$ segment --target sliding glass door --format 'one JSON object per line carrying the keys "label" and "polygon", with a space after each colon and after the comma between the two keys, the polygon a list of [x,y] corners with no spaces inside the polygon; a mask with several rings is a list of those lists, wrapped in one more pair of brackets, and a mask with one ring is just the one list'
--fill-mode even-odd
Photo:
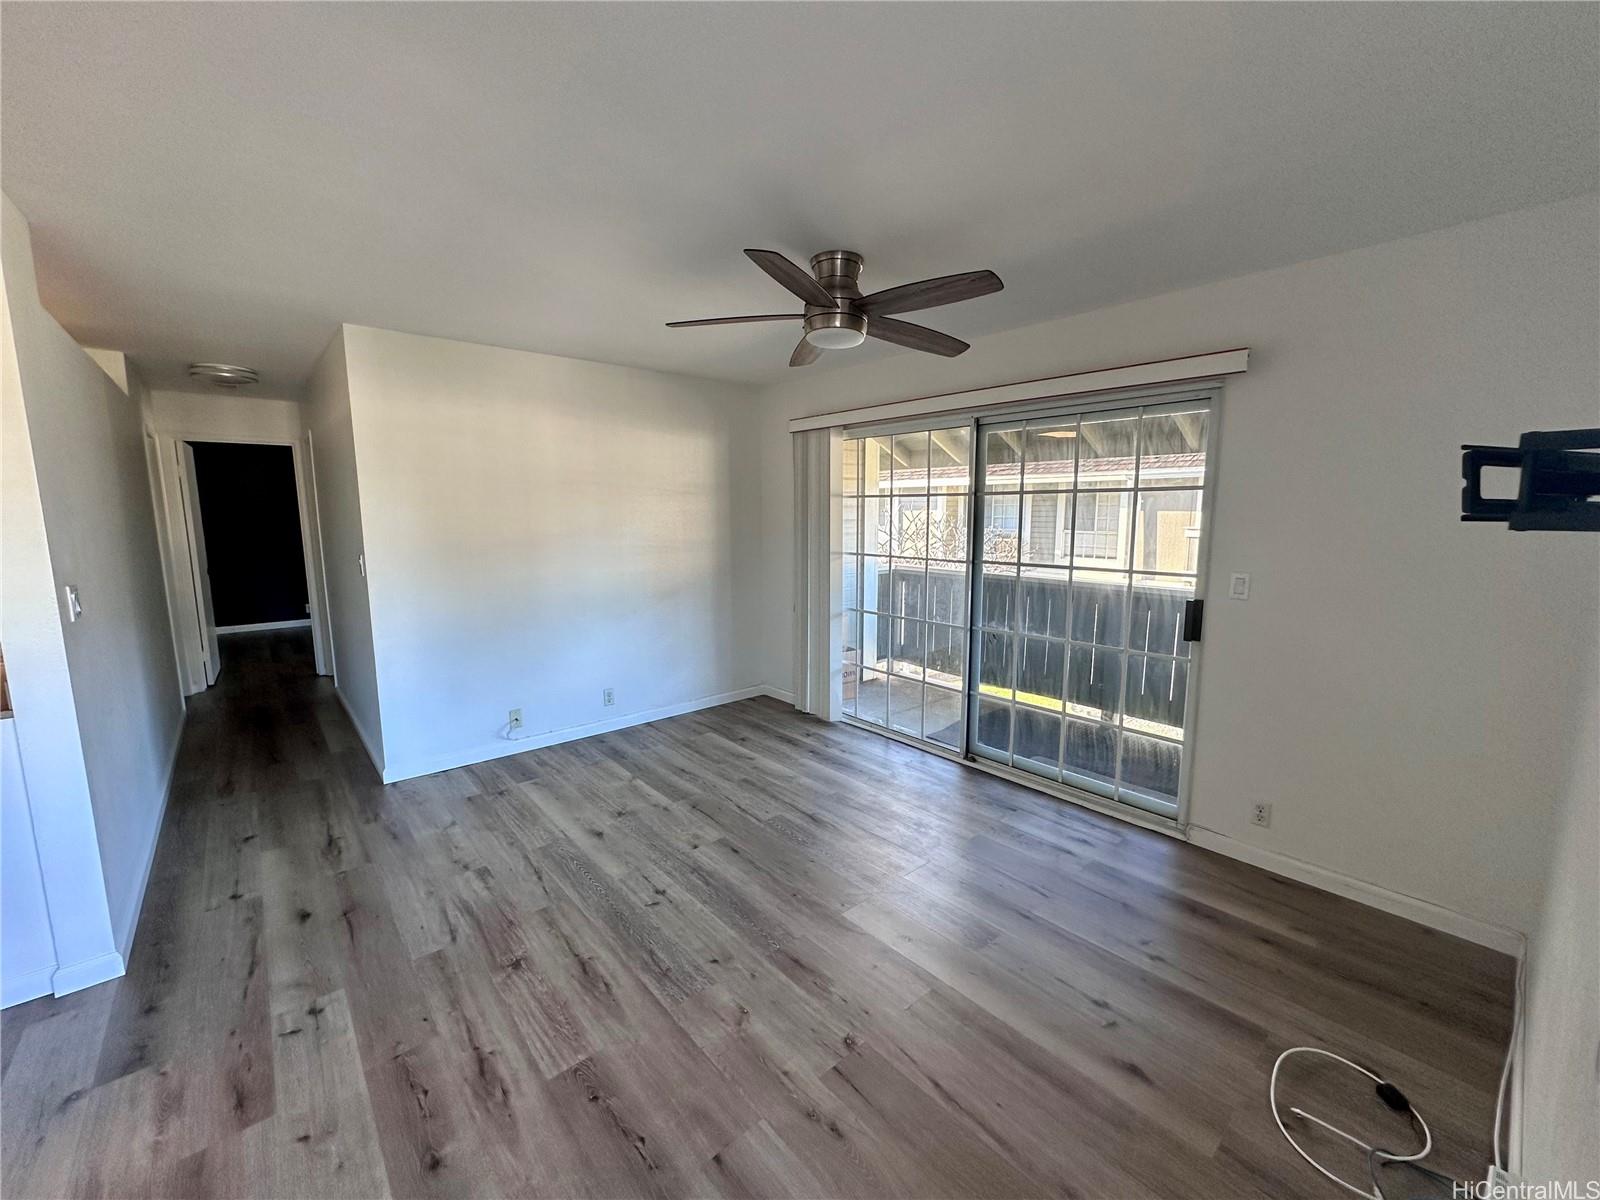
{"label": "sliding glass door", "polygon": [[1187,762],[1197,629],[1212,398],[1019,414],[914,432],[848,437],[845,442],[845,711],[858,720],[1112,801],[1171,818],[1179,815]]}
{"label": "sliding glass door", "polygon": [[981,570],[978,575],[971,752],[1109,799],[1172,817],[1178,812],[1188,710],[1191,645],[1183,636],[1187,605],[1198,594],[1209,404],[1194,402],[980,423]]}
{"label": "sliding glass door", "polygon": [[968,551],[971,481],[971,427],[962,425],[892,435],[845,439],[844,448],[844,711],[860,720],[955,750],[965,744],[964,700],[967,654]]}

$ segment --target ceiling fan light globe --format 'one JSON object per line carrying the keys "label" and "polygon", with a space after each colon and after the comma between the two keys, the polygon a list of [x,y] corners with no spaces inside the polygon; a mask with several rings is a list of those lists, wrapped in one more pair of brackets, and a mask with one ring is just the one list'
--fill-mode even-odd
{"label": "ceiling fan light globe", "polygon": [[810,344],[824,350],[840,350],[854,348],[864,343],[866,336],[863,330],[841,327],[823,327],[808,330],[805,336]]}
{"label": "ceiling fan light globe", "polygon": [[808,308],[804,324],[804,337],[809,344],[819,350],[843,350],[859,346],[866,340],[867,318],[845,306],[826,309]]}

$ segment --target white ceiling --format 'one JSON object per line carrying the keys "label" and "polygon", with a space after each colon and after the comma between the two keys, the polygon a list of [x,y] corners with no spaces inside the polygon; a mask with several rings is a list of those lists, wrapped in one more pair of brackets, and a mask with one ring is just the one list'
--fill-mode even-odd
{"label": "white ceiling", "polygon": [[[778,248],[797,260],[836,246],[866,255],[865,289],[988,266],[1007,281],[1004,293],[913,318],[967,338],[1079,310],[1351,248],[1600,188],[1600,22],[1594,5],[461,4],[5,4],[0,19],[3,187],[32,221],[43,300],[80,341],[126,350],[160,383],[193,358],[240,362],[263,370],[263,390],[299,385],[340,320],[735,380],[779,379],[799,330],[789,324],[667,331],[667,319],[793,309],[788,296],[739,253],[746,246]],[[873,342],[827,365],[905,351]]]}

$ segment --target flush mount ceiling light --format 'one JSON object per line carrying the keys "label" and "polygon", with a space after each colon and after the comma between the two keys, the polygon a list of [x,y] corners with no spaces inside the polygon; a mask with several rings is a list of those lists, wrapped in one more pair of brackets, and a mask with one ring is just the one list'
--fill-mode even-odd
{"label": "flush mount ceiling light", "polygon": [[1004,284],[994,272],[985,270],[924,280],[863,296],[857,284],[865,261],[858,252],[840,250],[826,251],[812,256],[810,274],[774,250],[747,249],[744,254],[806,304],[803,313],[757,315],[670,322],[671,328],[795,320],[802,320],[804,332],[790,359],[789,366],[803,366],[815,361],[822,351],[856,348],[869,336],[917,350],[952,357],[970,348],[964,341],[922,326],[889,318],[889,314],[914,311],[974,298],[1001,290]]}
{"label": "flush mount ceiling light", "polygon": [[195,381],[230,390],[254,384],[259,381],[259,374],[255,369],[246,367],[216,363],[191,363],[188,368],[188,375]]}

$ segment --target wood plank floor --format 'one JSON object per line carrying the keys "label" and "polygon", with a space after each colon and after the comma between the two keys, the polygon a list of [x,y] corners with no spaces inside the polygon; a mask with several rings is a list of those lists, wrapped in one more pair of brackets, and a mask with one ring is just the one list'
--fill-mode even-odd
{"label": "wood plank floor", "polygon": [[[888,1196],[1268,1197],[1337,1195],[1281,1142],[1266,1107],[1267,1072],[1282,1047],[1313,1042],[1356,1056],[1398,1081],[1433,1124],[1440,1169],[1482,1178],[1513,972],[1507,958],[854,729],[825,726],[768,699],[750,701],[382,788],[325,681],[313,678],[301,634],[231,637],[222,682],[191,705],[175,788],[127,977],[70,997],[37,1001],[4,1014],[0,1163],[5,1197]],[[1285,1095],[1389,1146],[1409,1145],[1410,1129],[1343,1076],[1301,1064],[1285,1078]],[[1312,1131],[1307,1138],[1354,1178],[1365,1160]]]}

